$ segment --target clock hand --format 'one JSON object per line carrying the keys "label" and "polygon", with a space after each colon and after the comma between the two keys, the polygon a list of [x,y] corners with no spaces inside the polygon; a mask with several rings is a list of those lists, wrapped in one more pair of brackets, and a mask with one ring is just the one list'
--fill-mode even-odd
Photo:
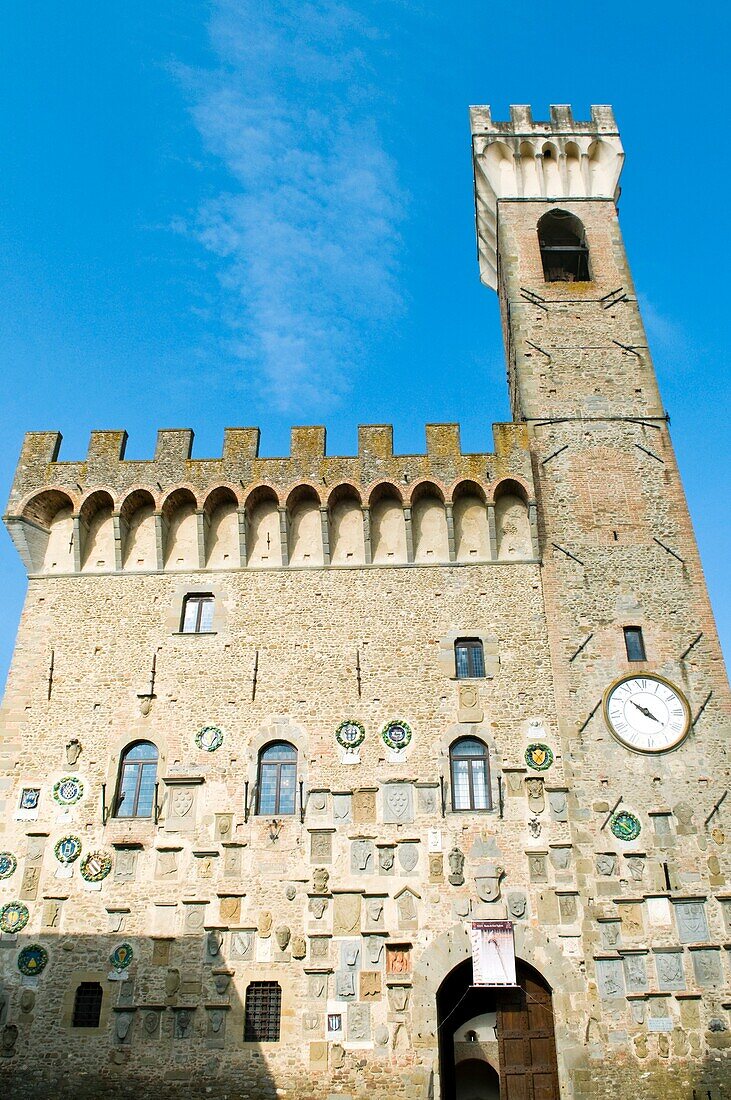
{"label": "clock hand", "polygon": [[646,716],[656,722],[661,721],[655,717],[649,709],[630,700],[633,706]]}

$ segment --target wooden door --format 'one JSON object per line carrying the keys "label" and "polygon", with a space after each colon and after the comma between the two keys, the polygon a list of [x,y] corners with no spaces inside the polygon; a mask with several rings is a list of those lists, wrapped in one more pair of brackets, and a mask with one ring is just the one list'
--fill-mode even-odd
{"label": "wooden door", "polygon": [[559,1100],[557,1065],[551,998],[550,992],[528,975],[519,976],[520,985],[518,989],[505,992],[498,1007],[497,1020],[500,1066],[501,1100]]}

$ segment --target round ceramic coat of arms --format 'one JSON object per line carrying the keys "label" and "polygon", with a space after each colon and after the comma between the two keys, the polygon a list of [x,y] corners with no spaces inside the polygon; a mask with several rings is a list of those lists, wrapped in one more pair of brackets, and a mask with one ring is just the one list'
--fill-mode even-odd
{"label": "round ceramic coat of arms", "polygon": [[84,788],[83,782],[77,776],[64,776],[55,783],[53,789],[53,798],[60,806],[69,806],[74,804],[80,800],[83,794]]}
{"label": "round ceramic coat of arms", "polygon": [[365,730],[364,726],[360,721],[353,719],[347,719],[340,723],[335,732],[335,736],[338,743],[341,747],[347,750],[353,750],[358,748],[362,744],[365,739]]}
{"label": "round ceramic coat of arms", "polygon": [[29,918],[29,910],[22,902],[16,901],[4,905],[0,910],[0,931],[11,934],[21,931],[27,925]]}
{"label": "round ceramic coat of arms", "polygon": [[224,738],[223,730],[215,726],[205,726],[195,735],[195,741],[199,749],[208,752],[214,752],[222,745]]}
{"label": "round ceramic coat of arms", "polygon": [[125,942],[116,947],[112,952],[109,957],[110,962],[114,969],[120,971],[126,969],[130,964],[134,956],[134,952],[131,943]]}
{"label": "round ceramic coat of arms", "polygon": [[49,958],[47,950],[42,946],[38,944],[32,944],[24,947],[20,952],[17,961],[18,968],[23,975],[32,976],[41,973],[46,966]]}
{"label": "round ceramic coat of arms", "polygon": [[80,872],[83,878],[89,882],[97,882],[103,880],[110,873],[112,865],[112,860],[110,855],[102,851],[94,851],[85,856],[80,866]]}
{"label": "round ceramic coat of arms", "polygon": [[398,752],[403,751],[408,745],[412,738],[412,732],[408,723],[400,719],[396,719],[386,723],[381,733],[382,739],[386,746],[393,751]]}
{"label": "round ceramic coat of arms", "polygon": [[625,841],[630,841],[635,839],[639,836],[641,829],[641,825],[639,819],[633,814],[627,811],[621,811],[613,816],[611,823],[611,832],[619,839]]}
{"label": "round ceramic coat of arms", "polygon": [[56,857],[61,863],[68,864],[72,863],[80,856],[82,848],[81,839],[76,836],[70,835],[61,838],[55,845],[54,850]]}
{"label": "round ceramic coat of arms", "polygon": [[532,743],[527,748],[525,752],[525,760],[527,765],[534,770],[543,771],[548,769],[554,763],[554,757],[551,748],[545,744],[541,743]]}
{"label": "round ceramic coat of arms", "polygon": [[9,878],[14,872],[17,866],[17,859],[11,852],[0,852],[0,879]]}

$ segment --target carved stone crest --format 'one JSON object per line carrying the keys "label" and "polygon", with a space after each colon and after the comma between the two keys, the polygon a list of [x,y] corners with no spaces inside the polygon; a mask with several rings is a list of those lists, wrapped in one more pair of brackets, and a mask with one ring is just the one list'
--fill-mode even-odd
{"label": "carved stone crest", "polygon": [[213,971],[214,986],[218,995],[223,995],[227,992],[233,973],[231,970],[225,970],[221,970]]}
{"label": "carved stone crest", "polygon": [[597,874],[607,877],[615,874],[616,868],[616,856],[612,853],[599,853],[596,857],[596,868]]}
{"label": "carved stone crest", "polygon": [[393,871],[395,855],[393,846],[383,846],[379,848],[379,866],[382,873],[388,873]]}
{"label": "carved stone crest", "polygon": [[398,856],[399,862],[403,870],[410,873],[416,866],[418,862],[419,849],[417,843],[409,842],[399,844],[398,849]]}
{"label": "carved stone crest", "polygon": [[336,997],[339,999],[350,999],[356,997],[356,978],[357,976],[355,971],[338,971],[336,974]]}
{"label": "carved stone crest", "polygon": [[311,897],[309,900],[309,910],[316,920],[322,919],[328,903],[327,898],[321,897]]}
{"label": "carved stone crest", "polygon": [[357,894],[337,894],[334,899],[333,930],[334,935],[347,935],[360,932],[361,895]]}
{"label": "carved stone crest", "polygon": [[291,929],[287,926],[278,926],[275,932],[275,937],[280,951],[284,952],[290,943],[291,935]]}
{"label": "carved stone crest", "polygon": [[477,894],[481,901],[486,902],[492,902],[500,899],[500,883],[505,873],[504,867],[495,864],[489,865],[483,867],[479,873],[475,875],[475,884]]}
{"label": "carved stone crest", "polygon": [[562,790],[554,790],[549,792],[549,804],[552,818],[556,821],[564,822],[568,820],[568,802],[567,793]]}
{"label": "carved stone crest", "polygon": [[308,994],[311,999],[318,1000],[322,999],[326,996],[327,988],[327,975],[323,973],[310,973],[308,977]]}
{"label": "carved stone crest", "polygon": [[180,971],[177,969],[168,969],[165,980],[165,993],[168,998],[173,997],[178,991],[180,987]]}
{"label": "carved stone crest", "polygon": [[516,892],[508,895],[508,909],[510,917],[515,920],[520,920],[525,916],[527,907],[527,899],[525,894],[521,892]]}
{"label": "carved stone crest", "polygon": [[65,745],[66,759],[68,764],[74,766],[78,760],[82,750],[82,744],[78,739],[74,738]]}
{"label": "carved stone crest", "polygon": [[409,813],[411,805],[410,788],[403,784],[390,784],[385,789],[385,800],[387,813],[383,816],[389,820],[400,821],[406,820],[412,815]]}
{"label": "carved stone crest", "polygon": [[388,994],[389,1006],[392,1012],[402,1013],[407,1010],[410,996],[410,987],[407,985],[391,985],[388,989]]}
{"label": "carved stone crest", "polygon": [[351,855],[351,866],[354,871],[364,873],[372,870],[373,858],[373,847],[372,842],[366,839],[358,839],[352,842]]}
{"label": "carved stone crest", "polygon": [[115,1033],[116,1037],[120,1042],[124,1042],[127,1038],[133,1021],[133,1014],[126,1012],[116,1013],[115,1024]]}
{"label": "carved stone crest", "polygon": [[152,1010],[145,1013],[142,1020],[144,1030],[151,1038],[157,1035],[159,1028],[161,1014],[157,1011],[152,1011]]}
{"label": "carved stone crest", "polygon": [[630,877],[633,881],[638,882],[642,881],[644,875],[645,861],[645,857],[640,855],[626,856],[626,862]]}
{"label": "carved stone crest", "polygon": [[328,890],[329,876],[328,869],[317,867],[313,873],[313,888],[316,893],[324,893]]}
{"label": "carved stone crest", "polygon": [[294,935],[291,940],[291,953],[294,959],[302,959],[306,953],[306,941],[304,937],[300,935]]}
{"label": "carved stone crest", "polygon": [[373,1001],[381,999],[381,975],[379,971],[363,971],[360,975],[360,997],[362,1001]]}
{"label": "carved stone crest", "polygon": [[174,1032],[176,1038],[184,1039],[188,1037],[192,1027],[192,1022],[193,1010],[185,1008],[175,1011],[174,1018]]}
{"label": "carved stone crest", "polygon": [[417,921],[418,914],[417,913],[416,896],[409,890],[404,890],[397,898],[398,917],[400,926],[405,928],[415,926]]}
{"label": "carved stone crest", "polygon": [[207,953],[210,958],[216,958],[220,953],[223,941],[223,936],[219,930],[215,929],[208,932],[206,938],[206,947]]}
{"label": "carved stone crest", "polygon": [[528,803],[529,811],[534,814],[541,814],[545,808],[545,802],[543,790],[544,786],[544,781],[539,778],[532,777],[526,779],[526,787],[528,798]]}
{"label": "carved stone crest", "polygon": [[460,886],[464,884],[464,876],[463,871],[465,858],[460,849],[455,846],[450,852],[448,858],[450,871],[449,878],[450,884],[454,886]]}
{"label": "carved stone crest", "polygon": [[240,918],[241,898],[237,896],[228,896],[220,898],[220,915],[222,920],[231,923],[237,922]]}
{"label": "carved stone crest", "polygon": [[366,902],[366,914],[369,925],[376,925],[380,923],[382,919],[384,910],[384,903],[383,898],[379,897],[368,898]]}
{"label": "carved stone crest", "polygon": [[254,933],[250,930],[239,930],[231,933],[231,953],[232,957],[244,960],[253,958],[254,938]]}
{"label": "carved stone crest", "polygon": [[171,796],[171,807],[173,815],[177,817],[185,817],[190,811],[192,807],[194,799],[194,793],[191,789],[183,787],[177,787],[173,789]]}
{"label": "carved stone crest", "polygon": [[571,859],[571,854],[572,850],[571,845],[561,845],[550,848],[550,859],[553,866],[556,870],[564,871],[568,869]]}

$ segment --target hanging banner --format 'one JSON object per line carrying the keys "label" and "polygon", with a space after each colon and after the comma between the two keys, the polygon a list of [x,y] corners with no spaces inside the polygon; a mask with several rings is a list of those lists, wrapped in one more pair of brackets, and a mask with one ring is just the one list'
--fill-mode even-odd
{"label": "hanging banner", "polygon": [[516,972],[513,924],[509,921],[472,921],[471,926],[471,935],[473,970],[473,985],[477,986],[508,987],[516,985]]}

